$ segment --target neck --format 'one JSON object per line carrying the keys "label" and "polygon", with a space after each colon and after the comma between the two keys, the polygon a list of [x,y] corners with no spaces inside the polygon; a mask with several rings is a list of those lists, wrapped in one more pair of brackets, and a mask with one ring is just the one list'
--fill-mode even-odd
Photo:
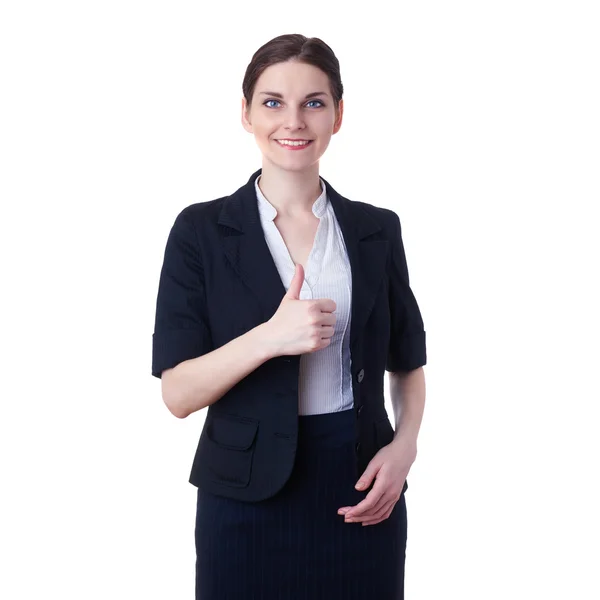
{"label": "neck", "polygon": [[321,183],[319,177],[319,166],[318,162],[306,169],[301,171],[284,170],[264,160],[258,186],[265,197],[275,208],[279,216],[293,216],[312,212],[313,205],[322,192]]}

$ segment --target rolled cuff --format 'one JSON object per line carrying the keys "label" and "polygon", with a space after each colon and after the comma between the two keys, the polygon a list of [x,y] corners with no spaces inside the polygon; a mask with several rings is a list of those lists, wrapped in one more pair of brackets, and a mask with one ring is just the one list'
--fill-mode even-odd
{"label": "rolled cuff", "polygon": [[425,365],[427,361],[426,350],[426,332],[424,331],[414,332],[392,340],[390,344],[386,366],[386,370],[390,372],[401,371],[409,371]]}
{"label": "rolled cuff", "polygon": [[175,330],[156,332],[152,335],[152,345],[153,349],[152,356],[152,375],[161,379],[162,370],[172,368],[183,361],[198,357],[205,354],[211,350],[211,340],[208,332],[197,329],[181,329]]}

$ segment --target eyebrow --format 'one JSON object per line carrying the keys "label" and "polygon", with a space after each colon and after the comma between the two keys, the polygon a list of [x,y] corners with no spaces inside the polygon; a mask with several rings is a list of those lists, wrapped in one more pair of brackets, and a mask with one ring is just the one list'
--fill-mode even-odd
{"label": "eyebrow", "polygon": [[[271,96],[278,98],[283,99],[283,95],[279,93],[275,92],[265,91],[264,92],[260,92],[260,94]],[[325,96],[328,94],[325,92],[314,92],[306,95],[305,98],[306,99],[318,96]]]}

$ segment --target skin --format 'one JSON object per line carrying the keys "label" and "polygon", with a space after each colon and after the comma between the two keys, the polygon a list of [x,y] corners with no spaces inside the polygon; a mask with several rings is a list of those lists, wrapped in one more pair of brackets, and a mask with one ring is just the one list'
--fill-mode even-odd
{"label": "skin", "polygon": [[[298,217],[311,212],[313,203],[321,192],[319,180],[319,160],[327,148],[332,136],[340,130],[343,117],[343,99],[336,109],[327,75],[316,67],[293,60],[269,66],[258,78],[250,107],[242,97],[242,126],[253,135],[262,155],[262,175],[259,183],[261,190],[281,216]],[[285,138],[314,140],[309,148],[296,152],[280,147],[276,140]],[[283,99],[263,94],[267,91],[282,93]],[[326,92],[322,96],[306,99],[306,95],[315,92]]]}
{"label": "skin", "polygon": [[[269,66],[258,78],[250,105],[243,97],[241,121],[245,130],[253,135],[262,155],[262,174],[259,184],[261,191],[278,212],[275,222],[297,267],[292,286],[272,320],[265,324],[270,343],[277,347],[277,354],[294,354],[299,352],[300,344],[304,344],[304,351],[315,351],[329,343],[324,335],[321,341],[311,330],[312,346],[306,346],[309,341],[308,322],[314,326],[319,318],[323,327],[328,327],[327,338],[331,337],[335,306],[332,300],[324,299],[315,301],[299,300],[298,296],[304,274],[302,266],[312,246],[318,219],[312,214],[312,205],[321,193],[319,178],[319,161],[333,137],[340,129],[343,117],[343,100],[335,107],[328,76],[316,67],[293,60]],[[372,489],[357,506],[339,508],[338,512],[348,523],[361,522],[363,526],[376,524],[388,518],[400,496],[406,477],[416,457],[417,439],[423,412],[425,392],[423,368],[408,372],[390,373],[390,387],[396,420],[395,436],[392,442],[378,451],[357,482],[356,489],[366,489],[375,478]],[[313,139],[311,147],[295,152],[281,147],[276,139]],[[309,98],[305,97],[315,91],[325,94]],[[277,92],[279,96],[262,92]]]}

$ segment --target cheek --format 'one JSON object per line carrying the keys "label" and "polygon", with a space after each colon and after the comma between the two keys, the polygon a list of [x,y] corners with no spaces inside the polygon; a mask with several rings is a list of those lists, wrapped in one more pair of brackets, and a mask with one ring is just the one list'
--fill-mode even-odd
{"label": "cheek", "polygon": [[269,124],[262,123],[254,128],[255,135],[266,143],[271,141],[271,137],[275,134],[274,133],[273,127],[269,126]]}
{"label": "cheek", "polygon": [[262,147],[270,145],[271,141],[269,132],[263,128],[258,128],[254,127],[254,134],[256,142]]}
{"label": "cheek", "polygon": [[312,123],[313,128],[322,134],[326,134],[332,131],[335,124],[335,117],[334,113],[323,113],[314,116],[316,117]]}

